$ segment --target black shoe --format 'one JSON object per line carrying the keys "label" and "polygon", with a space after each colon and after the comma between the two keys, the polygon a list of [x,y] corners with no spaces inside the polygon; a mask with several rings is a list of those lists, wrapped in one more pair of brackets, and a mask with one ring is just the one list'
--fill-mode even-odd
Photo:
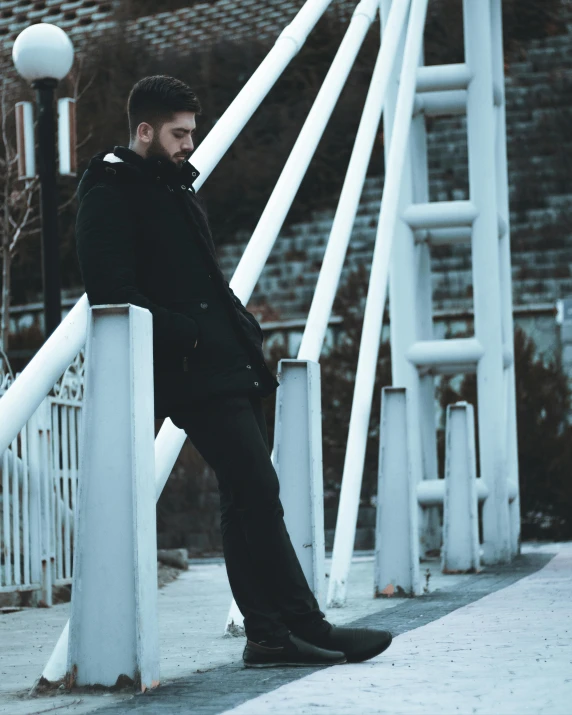
{"label": "black shoe", "polygon": [[343,652],[328,650],[310,644],[290,633],[285,638],[280,640],[279,644],[265,645],[266,641],[258,643],[248,640],[243,653],[243,660],[245,667],[258,668],[280,666],[330,666],[348,662]]}
{"label": "black shoe", "polygon": [[292,626],[292,631],[299,637],[316,646],[330,650],[341,651],[345,654],[349,663],[363,661],[379,655],[389,647],[392,641],[392,635],[388,631],[365,628],[355,628],[335,626],[322,619],[299,630]]}

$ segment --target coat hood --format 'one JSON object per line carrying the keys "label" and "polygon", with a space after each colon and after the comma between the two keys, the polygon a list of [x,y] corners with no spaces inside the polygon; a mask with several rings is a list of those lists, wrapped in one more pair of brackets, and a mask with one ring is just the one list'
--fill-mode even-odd
{"label": "coat hood", "polygon": [[78,185],[77,193],[79,205],[92,187],[99,183],[118,184],[132,184],[161,182],[170,186],[183,185],[194,193],[192,185],[200,173],[194,166],[187,161],[179,168],[170,161],[159,157],[144,158],[131,149],[121,146],[115,146],[112,152],[102,151],[93,156]]}

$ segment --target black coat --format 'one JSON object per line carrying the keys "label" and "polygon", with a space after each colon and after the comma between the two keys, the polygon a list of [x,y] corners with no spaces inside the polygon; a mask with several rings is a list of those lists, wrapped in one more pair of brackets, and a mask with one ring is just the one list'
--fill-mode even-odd
{"label": "black coat", "polygon": [[266,364],[262,349],[263,333],[254,316],[246,310],[222,274],[205,214],[192,188],[199,172],[187,161],[180,170],[168,160],[145,159],[129,148],[117,146],[111,155],[101,152],[93,157],[78,186],[79,208],[76,221],[76,244],[81,272],[90,305],[128,303],[146,308],[153,314],[153,355],[156,417],[164,417],[174,410],[189,408],[189,401],[226,393],[249,392],[265,397],[273,393],[279,384]]}

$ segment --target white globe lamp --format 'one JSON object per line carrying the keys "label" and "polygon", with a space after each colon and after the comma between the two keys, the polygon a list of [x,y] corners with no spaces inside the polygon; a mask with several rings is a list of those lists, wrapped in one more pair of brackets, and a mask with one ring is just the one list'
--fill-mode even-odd
{"label": "white globe lamp", "polygon": [[69,72],[73,64],[74,52],[71,40],[63,30],[55,25],[47,23],[38,23],[28,27],[19,34],[13,46],[12,55],[15,66],[20,75],[29,82],[44,79],[62,80]]}

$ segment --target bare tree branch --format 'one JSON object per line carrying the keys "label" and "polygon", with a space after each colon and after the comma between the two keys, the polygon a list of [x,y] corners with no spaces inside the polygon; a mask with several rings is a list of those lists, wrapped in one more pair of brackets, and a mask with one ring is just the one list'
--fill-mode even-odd
{"label": "bare tree branch", "polygon": [[72,204],[76,197],[76,192],[74,192],[70,198],[59,206],[58,209],[58,214],[62,213],[66,207],[67,208],[70,204]]}
{"label": "bare tree branch", "polygon": [[9,251],[13,253],[16,244],[21,234],[23,229],[27,222],[30,214],[32,210],[32,199],[34,195],[35,191],[35,186],[38,182],[34,180],[34,184],[28,192],[26,208],[25,214],[22,220],[16,230],[12,241],[9,246]]}
{"label": "bare tree branch", "polygon": [[[71,197],[64,202],[58,206],[58,215],[60,215],[67,207],[73,203],[76,197],[76,192],[74,192]],[[41,215],[37,214],[27,220],[27,224],[31,225],[41,220]],[[32,233],[32,231],[25,230],[26,235]]]}
{"label": "bare tree branch", "polygon": [[42,229],[41,227],[37,228],[31,229],[26,229],[25,233],[26,237],[41,233]]}
{"label": "bare tree branch", "polygon": [[11,165],[11,148],[7,134],[7,123],[6,100],[6,80],[2,79],[2,86],[1,97],[0,99],[2,119],[2,138],[5,149],[7,163]]}
{"label": "bare tree branch", "polygon": [[84,139],[80,142],[76,144],[76,149],[80,149],[82,147],[91,139],[93,135],[93,131],[90,131]]}
{"label": "bare tree branch", "polygon": [[80,55],[78,59],[78,66],[77,75],[75,79],[74,86],[74,98],[77,104],[83,95],[89,88],[93,83],[97,76],[97,70],[92,74],[91,78],[84,87],[80,93],[79,91],[79,87],[83,69],[84,57],[83,55]]}
{"label": "bare tree branch", "polygon": [[86,91],[88,90],[95,80],[97,76],[97,72],[95,72],[79,94],[78,94],[76,89],[76,97],[75,95],[76,102],[78,102]]}

